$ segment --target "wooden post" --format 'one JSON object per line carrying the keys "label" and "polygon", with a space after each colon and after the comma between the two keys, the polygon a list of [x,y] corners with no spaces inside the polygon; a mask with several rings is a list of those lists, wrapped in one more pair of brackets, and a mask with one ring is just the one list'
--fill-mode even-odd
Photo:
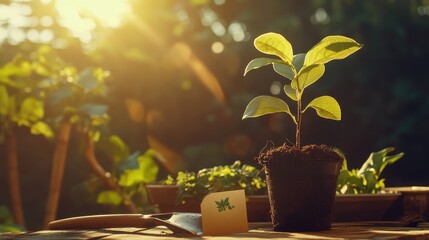
{"label": "wooden post", "polygon": [[55,220],[58,206],[59,198],[61,191],[63,175],[64,175],[65,164],[70,136],[71,128],[70,116],[64,116],[59,129],[56,142],[56,146],[54,151],[52,167],[51,174],[51,178],[49,192],[45,214],[44,223],[45,229],[51,221]]}
{"label": "wooden post", "polygon": [[16,138],[12,129],[8,129],[6,135],[7,156],[8,164],[8,172],[9,188],[11,200],[14,222],[19,225],[25,226],[25,221],[23,209],[21,200],[20,185],[19,172],[17,156],[17,151]]}

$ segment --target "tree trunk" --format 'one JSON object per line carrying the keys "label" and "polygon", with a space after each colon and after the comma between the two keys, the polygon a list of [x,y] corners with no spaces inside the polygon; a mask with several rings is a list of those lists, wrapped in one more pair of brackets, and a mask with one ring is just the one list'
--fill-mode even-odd
{"label": "tree trunk", "polygon": [[118,185],[112,178],[110,173],[105,171],[103,167],[99,163],[94,153],[95,151],[94,143],[86,130],[84,134],[86,141],[85,157],[91,169],[96,175],[96,176],[102,180],[109,189],[116,191],[121,194],[122,198],[122,203],[126,210],[130,213],[138,213],[137,208],[132,200],[126,193],[121,191],[121,189]]}
{"label": "tree trunk", "polygon": [[8,165],[8,173],[10,193],[14,222],[19,225],[25,226],[25,221],[22,204],[21,200],[20,185],[19,172],[18,168],[17,151],[16,138],[14,134],[13,130],[8,130],[6,136],[7,155]]}
{"label": "tree trunk", "polygon": [[59,198],[61,191],[62,181],[64,173],[65,164],[70,136],[71,128],[70,116],[64,116],[59,129],[54,152],[53,159],[49,192],[45,214],[44,223],[45,229],[51,221],[55,220],[58,206]]}

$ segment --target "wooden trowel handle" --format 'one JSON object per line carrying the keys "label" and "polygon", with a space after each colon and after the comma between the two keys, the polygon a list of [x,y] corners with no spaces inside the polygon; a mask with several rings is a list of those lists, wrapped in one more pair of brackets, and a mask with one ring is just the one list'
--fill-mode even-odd
{"label": "wooden trowel handle", "polygon": [[69,218],[53,221],[49,223],[48,228],[52,230],[82,229],[93,229],[108,228],[131,227],[153,227],[155,224],[153,220],[144,218],[142,214],[109,214],[107,215],[96,215],[75,217]]}

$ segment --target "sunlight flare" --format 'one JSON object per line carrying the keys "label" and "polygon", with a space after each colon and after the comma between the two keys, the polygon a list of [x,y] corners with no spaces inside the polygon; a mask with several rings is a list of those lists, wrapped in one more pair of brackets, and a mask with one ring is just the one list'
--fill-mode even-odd
{"label": "sunlight flare", "polygon": [[[90,41],[91,37],[89,36],[96,26],[96,22],[100,23],[103,27],[114,28],[119,27],[122,23],[124,16],[129,15],[131,11],[131,7],[128,1],[120,0],[112,0],[108,1],[98,0],[56,0],[56,10],[61,18],[60,23],[64,26],[71,30],[74,35],[79,37],[83,40]],[[91,16],[93,19],[85,17],[81,16]]]}

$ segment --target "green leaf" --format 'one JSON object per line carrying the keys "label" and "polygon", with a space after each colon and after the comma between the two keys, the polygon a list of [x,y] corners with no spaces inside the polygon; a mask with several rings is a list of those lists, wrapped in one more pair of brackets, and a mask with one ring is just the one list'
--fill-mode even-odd
{"label": "green leaf", "polygon": [[284,87],[284,91],[286,95],[290,98],[295,101],[298,101],[298,97],[296,91],[296,89],[294,89],[289,85],[285,85]]}
{"label": "green leaf", "polygon": [[132,154],[128,156],[127,157],[127,158],[118,165],[118,167],[121,172],[130,169],[137,169],[139,168],[139,164],[138,159],[140,156],[141,155],[139,151],[137,151]]}
{"label": "green leaf", "polygon": [[301,54],[296,54],[293,58],[293,62],[292,62],[294,66],[296,71],[299,72],[301,69],[304,63],[305,58],[306,54],[304,53],[299,53]]}
{"label": "green leaf", "polygon": [[155,150],[149,149],[144,155],[140,156],[138,160],[139,162],[139,167],[142,173],[143,179],[142,181],[145,183],[151,183],[156,181],[159,170],[159,168],[154,159],[152,152]]}
{"label": "green leaf", "polygon": [[323,64],[328,62],[332,60],[336,60],[343,59],[360,49],[363,46],[352,39],[342,36],[334,35],[336,36],[329,36],[324,38],[317,44],[310,49],[306,55],[304,63],[304,68],[315,64]]}
{"label": "green leaf", "polygon": [[123,187],[128,187],[132,186],[136,184],[142,183],[144,179],[142,172],[141,173],[140,169],[128,169],[124,171],[120,176],[118,184]]}
{"label": "green leaf", "polygon": [[108,106],[103,104],[85,104],[79,107],[79,112],[83,112],[89,115],[90,116],[102,116],[107,114],[108,110]]}
{"label": "green leaf", "polygon": [[20,59],[14,59],[13,61],[8,63],[2,67],[1,71],[1,75],[3,76],[10,77],[16,77],[20,78],[27,77],[31,75],[31,64],[27,61]]}
{"label": "green leaf", "polygon": [[0,233],[3,232],[24,232],[25,230],[26,229],[22,226],[14,224],[0,224]]}
{"label": "green leaf", "polygon": [[313,65],[302,69],[298,74],[296,78],[292,80],[291,86],[292,88],[301,90],[301,91],[318,80],[324,74],[325,68],[323,64],[318,64],[320,65]]}
{"label": "green leaf", "polygon": [[123,140],[117,135],[111,135],[107,140],[102,138],[102,139],[98,144],[98,145],[107,155],[111,157],[114,163],[117,164],[122,161],[126,159],[130,154],[130,152],[129,148]]}
{"label": "green leaf", "polygon": [[132,186],[136,184],[145,183],[150,183],[155,181],[158,174],[159,168],[154,159],[156,153],[151,149],[147,151],[142,155],[135,155],[139,153],[137,152],[135,153],[128,158],[125,162],[126,166],[122,166],[122,168],[126,167],[122,174],[120,175],[119,184],[121,186],[128,187]]}
{"label": "green leaf", "polygon": [[47,138],[52,138],[53,136],[53,132],[51,128],[45,123],[41,121],[39,121],[37,122],[31,126],[31,133],[35,135],[39,135],[38,134],[42,135]]}
{"label": "green leaf", "polygon": [[374,170],[373,171],[369,170],[367,170],[362,173],[363,178],[366,180],[366,184],[365,188],[364,193],[376,193],[376,187],[378,183],[378,177]]}
{"label": "green leaf", "polygon": [[9,104],[9,96],[6,87],[2,85],[0,85],[0,115],[6,115],[8,114]]}
{"label": "green leaf", "polygon": [[273,68],[275,71],[276,72],[282,76],[290,80],[293,80],[295,76],[294,69],[293,71],[292,67],[286,64],[282,63],[274,62],[273,64]]}
{"label": "green leaf", "polygon": [[33,62],[31,65],[31,66],[35,73],[39,74],[37,75],[48,77],[53,75],[54,73],[51,72],[47,67],[42,64],[38,62]]}
{"label": "green leaf", "polygon": [[244,74],[245,75],[250,71],[267,65],[271,64],[275,62],[280,62],[282,61],[278,59],[266,58],[258,58],[251,60],[248,64],[245,69]]}
{"label": "green leaf", "polygon": [[49,102],[48,101],[49,104],[54,106],[60,104],[66,104],[71,101],[72,98],[74,94],[74,92],[71,86],[69,85],[65,86],[64,86],[57,89],[51,94],[50,94],[48,98]]}
{"label": "green leaf", "polygon": [[116,191],[111,191],[104,191],[99,193],[97,199],[97,203],[102,204],[114,205],[118,205],[121,204],[122,200],[122,198],[120,194]]}
{"label": "green leaf", "polygon": [[394,147],[389,147],[376,152],[371,153],[367,160],[365,162],[359,170],[359,174],[367,170],[368,169],[373,169],[376,171],[377,175],[378,177],[384,169],[388,164],[392,164],[394,163],[404,156],[404,153],[400,153],[392,156],[387,156],[390,152],[394,151]]}
{"label": "green leaf", "polygon": [[91,127],[92,126],[97,127],[107,123],[109,119],[109,116],[106,114],[102,115],[94,115],[90,116]]}
{"label": "green leaf", "polygon": [[253,99],[247,106],[243,115],[242,119],[258,117],[264,115],[281,112],[284,112],[290,115],[295,123],[296,123],[296,119],[295,118],[291,112],[287,103],[280,99],[275,97],[269,96],[258,96]]}
{"label": "green leaf", "polygon": [[[348,170],[343,168],[340,173],[337,183],[337,192],[340,193],[371,193],[369,194],[378,193],[385,188],[384,179],[380,179],[380,175],[384,167],[395,162],[404,155],[401,153],[391,156],[387,156],[388,153],[394,150],[394,148],[386,148],[380,151],[371,153],[367,160],[365,162],[360,169],[356,169]],[[346,164],[346,159],[344,159],[344,163]]]}
{"label": "green leaf", "polygon": [[317,98],[310,102],[304,110],[303,112],[304,112],[310,107],[316,110],[317,113],[320,117],[328,119],[337,120],[341,120],[341,111],[340,107],[338,103],[333,97],[327,96],[322,96]]}
{"label": "green leaf", "polygon": [[93,69],[89,68],[87,68],[80,72],[78,80],[79,85],[81,85],[81,86],[89,91],[91,91],[95,89],[98,85],[98,80],[94,74]]}
{"label": "green leaf", "polygon": [[266,33],[259,36],[254,40],[254,45],[256,49],[263,53],[277,56],[281,58],[287,64],[292,66],[293,52],[292,46],[291,46],[290,42],[285,39],[282,35],[275,33],[269,32],[271,33]]}
{"label": "green leaf", "polygon": [[13,218],[11,213],[8,207],[4,206],[5,205],[0,205],[0,222],[3,223],[7,222],[12,221]]}
{"label": "green leaf", "polygon": [[350,171],[343,169],[342,169],[339,174],[338,178],[337,183],[342,185],[346,183],[348,180],[348,178],[352,177],[352,173]]}
{"label": "green leaf", "polygon": [[20,110],[18,114],[19,118],[26,121],[35,122],[43,118],[44,114],[43,102],[32,97],[29,97],[25,98],[21,105]]}

